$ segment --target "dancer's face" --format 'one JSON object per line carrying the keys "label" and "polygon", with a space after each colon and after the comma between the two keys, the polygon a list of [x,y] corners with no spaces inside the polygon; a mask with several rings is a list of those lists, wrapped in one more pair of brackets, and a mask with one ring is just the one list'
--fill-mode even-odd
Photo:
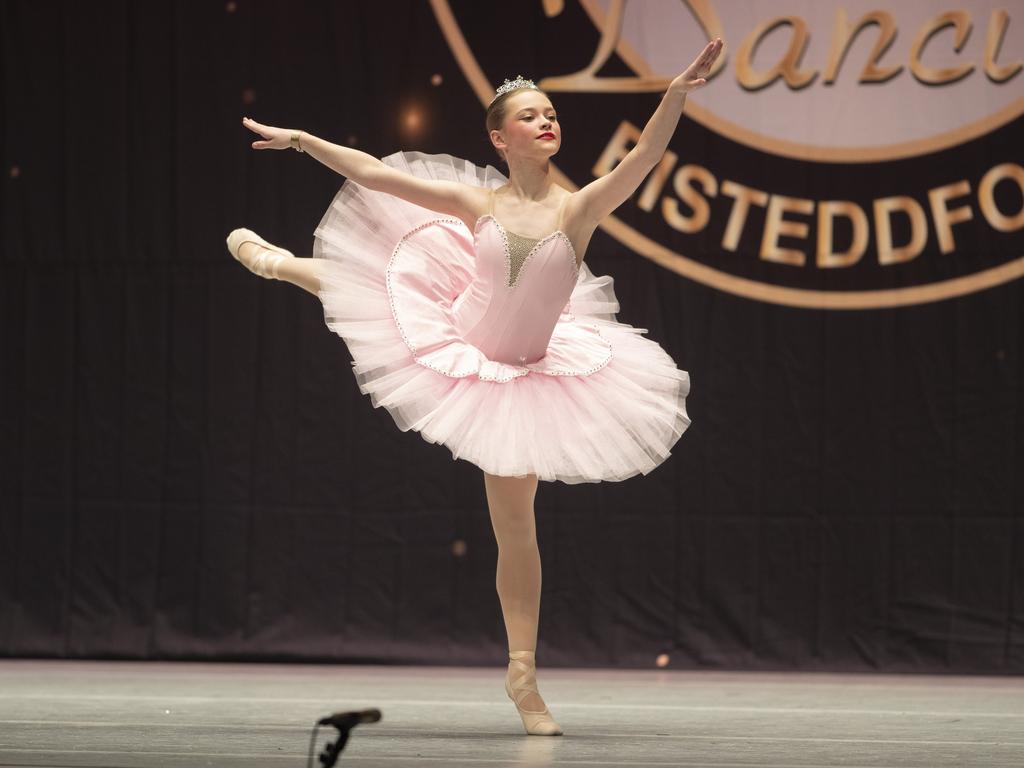
{"label": "dancer's face", "polygon": [[[542,160],[554,155],[559,149],[561,141],[561,131],[554,108],[549,99],[540,92],[532,90],[524,90],[509,97],[504,125],[500,131],[492,131],[492,137],[497,147],[504,150],[507,156],[532,158]],[[552,136],[543,137],[544,133]]]}

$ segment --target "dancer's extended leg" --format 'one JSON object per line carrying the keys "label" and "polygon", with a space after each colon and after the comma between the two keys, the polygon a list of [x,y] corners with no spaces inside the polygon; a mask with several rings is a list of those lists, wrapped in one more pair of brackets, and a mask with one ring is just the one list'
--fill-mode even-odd
{"label": "dancer's extended leg", "polygon": [[[283,280],[298,286],[311,293],[318,296],[320,285],[319,271],[321,259],[311,257],[305,258],[296,257],[283,259],[277,265],[277,279]],[[244,242],[239,249],[239,258],[245,265],[250,267],[261,251],[265,249],[257,243],[251,242]]]}
{"label": "dancer's extended leg", "polygon": [[516,701],[521,712],[528,711],[523,717],[528,733],[561,734],[561,729],[551,720],[544,701],[536,690],[526,692],[523,688],[536,688],[534,657],[537,641],[542,572],[536,533],[534,501],[539,479],[533,475],[522,478],[496,476],[485,472],[485,486],[491,520],[498,546],[496,584],[507,633],[510,658],[507,680],[512,681]]}
{"label": "dancer's extended leg", "polygon": [[264,278],[284,280],[300,287],[317,296],[321,285],[320,276],[323,259],[311,258],[296,258],[291,251],[275,245],[248,228],[237,228],[227,235],[226,242],[229,252],[250,271]]}

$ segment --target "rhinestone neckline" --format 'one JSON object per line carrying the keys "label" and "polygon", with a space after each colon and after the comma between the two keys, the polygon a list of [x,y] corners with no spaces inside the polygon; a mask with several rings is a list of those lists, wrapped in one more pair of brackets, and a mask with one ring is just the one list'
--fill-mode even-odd
{"label": "rhinestone neckline", "polygon": [[[557,229],[542,238],[538,239],[521,264],[514,283],[510,281],[510,275],[512,255],[508,240],[509,231],[490,213],[485,213],[476,220],[474,227],[474,236],[478,233],[482,222],[486,219],[490,219],[497,227],[502,237],[505,255],[506,275],[506,287],[515,287],[526,265],[539,248],[549,240],[558,236],[562,237],[568,246],[574,272],[578,278],[581,268],[574,246],[565,232],[561,229]],[[536,238],[524,238],[532,241]],[[521,238],[525,237],[516,233]]]}

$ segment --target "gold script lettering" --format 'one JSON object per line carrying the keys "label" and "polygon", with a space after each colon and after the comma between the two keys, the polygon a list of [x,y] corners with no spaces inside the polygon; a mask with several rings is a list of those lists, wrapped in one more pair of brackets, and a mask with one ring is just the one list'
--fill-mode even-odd
{"label": "gold script lettering", "polygon": [[879,60],[894,41],[897,29],[891,14],[881,10],[872,11],[864,15],[853,25],[849,24],[845,8],[837,8],[832,42],[822,82],[827,85],[834,83],[843,60],[851,44],[860,31],[870,25],[877,25],[879,29],[878,37],[858,80],[859,83],[879,83],[887,81],[898,74],[902,69],[902,65],[896,65],[884,68],[877,66]]}
{"label": "gold script lettering", "polygon": [[[783,16],[768,20],[760,24],[743,40],[737,54],[736,68],[738,82],[744,89],[752,91],[766,88],[781,76],[791,89],[798,90],[810,84],[818,73],[812,70],[803,71],[799,70],[799,62],[809,42],[809,35],[806,22],[798,16]],[[754,53],[762,38],[776,28],[787,24],[793,28],[793,34],[788,50],[780,61],[764,72],[754,70],[752,62]]]}
{"label": "gold script lettering", "polygon": [[984,58],[984,69],[988,78],[994,82],[1001,83],[1016,75],[1024,66],[1021,62],[1010,65],[999,66],[996,62],[1009,21],[1009,13],[1004,9],[993,9],[989,21]]}
{"label": "gold script lettering", "polygon": [[942,85],[954,82],[968,75],[974,68],[974,64],[964,64],[959,67],[937,68],[927,67],[921,63],[921,53],[931,37],[941,30],[952,25],[955,30],[954,51],[958,53],[963,47],[969,35],[972,26],[969,14],[965,11],[950,11],[938,15],[923,27],[916,37],[912,45],[910,57],[910,69],[917,80],[928,85]]}

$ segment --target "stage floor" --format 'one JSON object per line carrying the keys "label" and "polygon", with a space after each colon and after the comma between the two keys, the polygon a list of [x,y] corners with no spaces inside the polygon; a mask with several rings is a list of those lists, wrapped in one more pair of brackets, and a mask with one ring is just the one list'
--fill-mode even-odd
{"label": "stage floor", "polygon": [[[504,668],[0,660],[0,766],[190,767],[305,766],[314,720],[333,712],[374,707],[383,711],[381,722],[357,726],[337,764],[363,767],[551,765],[594,766],[754,766],[935,768],[939,766],[1014,767],[1024,766],[1024,678],[980,677],[539,669],[539,687],[566,734],[559,737],[527,736],[503,688]],[[334,731],[321,728],[318,749]]]}

